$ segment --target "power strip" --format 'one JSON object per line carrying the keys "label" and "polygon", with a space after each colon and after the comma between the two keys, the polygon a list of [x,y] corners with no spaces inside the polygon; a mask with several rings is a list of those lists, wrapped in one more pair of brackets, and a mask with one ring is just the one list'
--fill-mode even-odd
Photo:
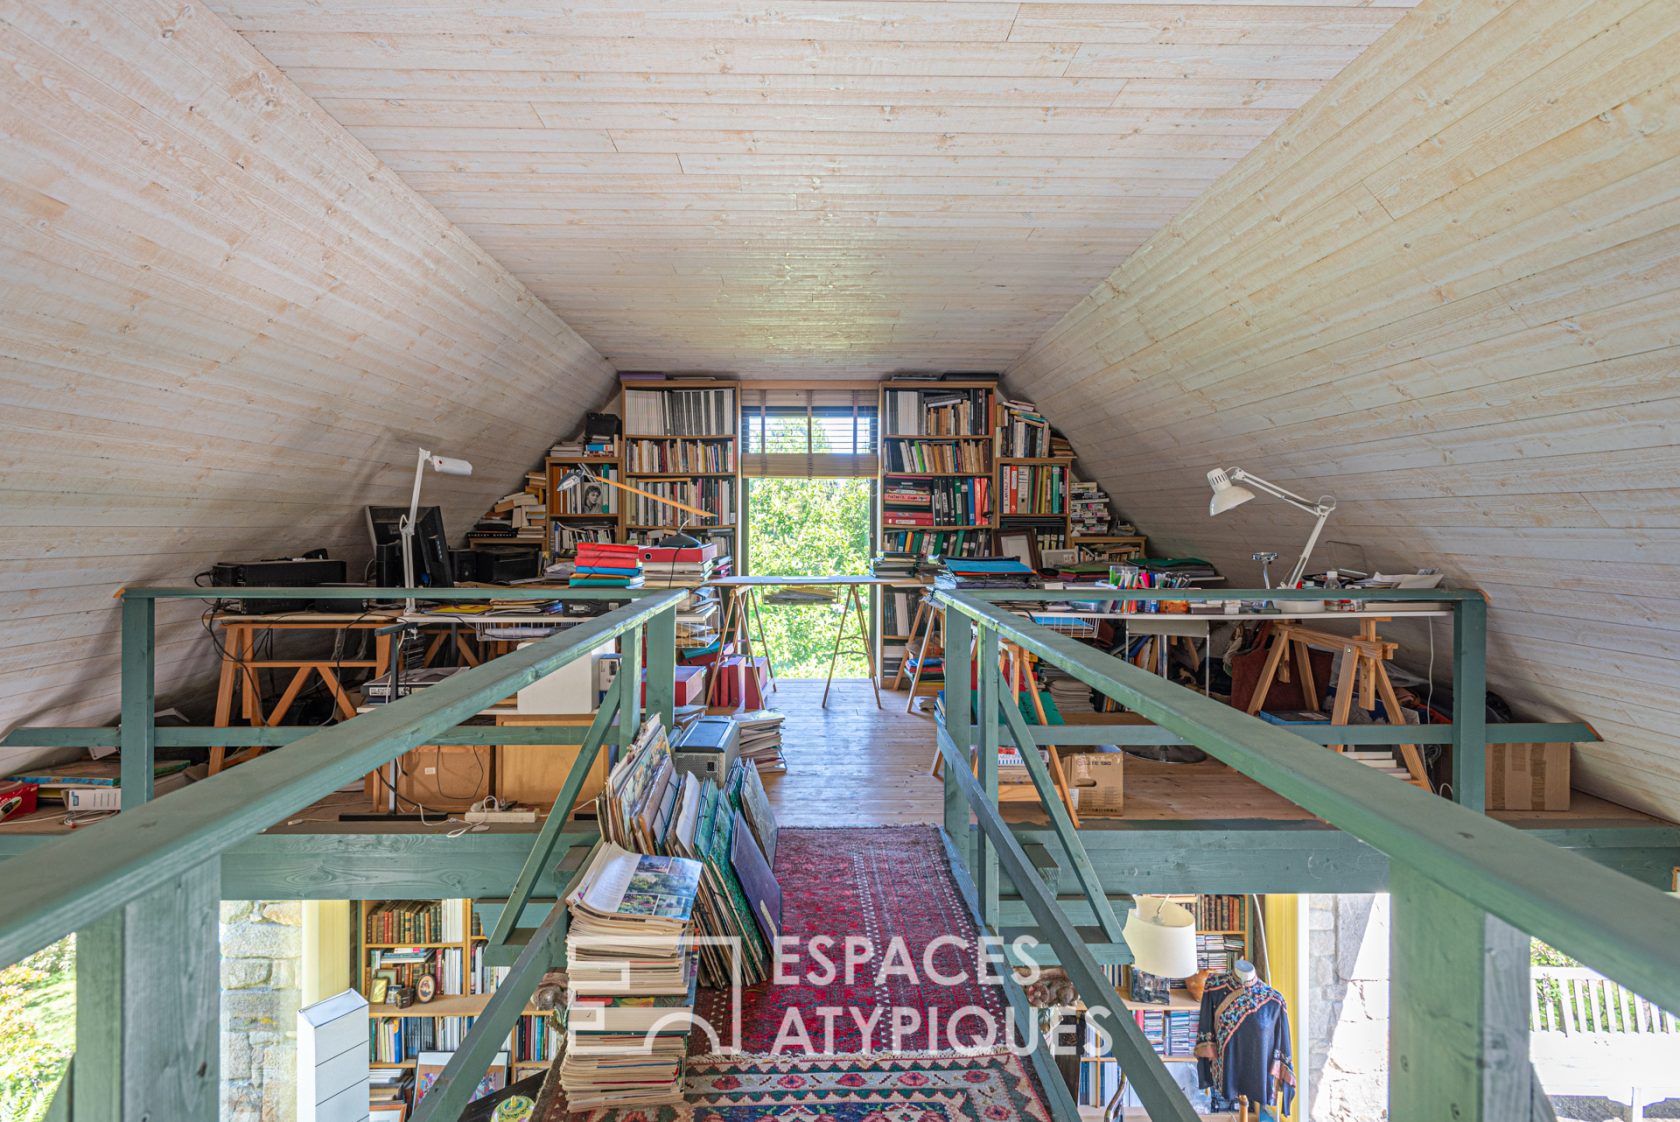
{"label": "power strip", "polygon": [[534,823],[536,819],[535,809],[521,808],[509,808],[485,809],[485,802],[474,803],[463,815],[463,820],[470,824],[509,823]]}

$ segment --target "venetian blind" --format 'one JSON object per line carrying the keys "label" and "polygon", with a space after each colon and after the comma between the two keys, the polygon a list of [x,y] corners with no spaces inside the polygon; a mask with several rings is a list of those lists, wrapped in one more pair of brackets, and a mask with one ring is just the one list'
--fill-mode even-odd
{"label": "venetian blind", "polygon": [[874,477],[877,469],[877,413],[875,393],[867,390],[834,390],[754,389],[742,386],[742,473],[748,477]]}

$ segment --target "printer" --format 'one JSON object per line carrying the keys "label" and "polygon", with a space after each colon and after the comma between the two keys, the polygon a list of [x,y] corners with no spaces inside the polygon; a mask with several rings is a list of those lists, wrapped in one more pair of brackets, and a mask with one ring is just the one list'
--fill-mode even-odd
{"label": "printer", "polygon": [[702,716],[684,730],[672,749],[673,761],[677,772],[693,774],[702,779],[710,779],[722,786],[739,756],[740,735],[738,722],[727,716]]}

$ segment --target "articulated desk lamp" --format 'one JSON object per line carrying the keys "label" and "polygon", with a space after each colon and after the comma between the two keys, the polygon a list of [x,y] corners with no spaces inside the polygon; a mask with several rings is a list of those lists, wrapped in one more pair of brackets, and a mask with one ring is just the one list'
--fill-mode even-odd
{"label": "articulated desk lamp", "polygon": [[[580,464],[570,469],[557,483],[557,490],[562,493],[583,485],[603,484],[703,518],[716,518],[714,513],[608,478],[597,476],[584,465]],[[664,547],[691,548],[702,544],[699,540],[684,532],[685,520],[679,527],[676,533],[664,535],[658,544]]]}
{"label": "articulated desk lamp", "polygon": [[[427,449],[419,448],[409,513],[398,521],[403,566],[404,588],[415,588],[415,576],[412,550],[423,478],[427,467],[441,474],[461,476],[471,476],[473,469],[471,463],[465,460],[436,455]],[[411,597],[406,601],[406,610],[410,615],[416,611],[415,600]]]}
{"label": "articulated desk lamp", "polygon": [[1278,498],[1316,518],[1316,523],[1299,557],[1289,575],[1278,587],[1286,590],[1297,587],[1305,572],[1308,561],[1328,517],[1336,508],[1336,499],[1324,495],[1314,502],[1237,468],[1227,470],[1215,468],[1206,474],[1213,491],[1209,507],[1209,516],[1216,516],[1251,500],[1257,490]]}

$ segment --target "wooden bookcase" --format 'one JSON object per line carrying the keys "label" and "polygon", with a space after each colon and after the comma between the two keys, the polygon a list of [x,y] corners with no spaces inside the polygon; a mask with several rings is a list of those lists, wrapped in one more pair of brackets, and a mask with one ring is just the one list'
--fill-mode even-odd
{"label": "wooden bookcase", "polygon": [[551,558],[570,557],[576,550],[560,547],[560,527],[603,528],[610,530],[614,542],[624,542],[624,516],[629,495],[612,487],[603,488],[608,498],[609,511],[602,513],[584,513],[577,510],[578,489],[562,494],[558,487],[559,480],[576,466],[583,465],[597,475],[623,481],[623,445],[620,439],[620,454],[612,456],[550,456],[545,459],[545,470],[548,482],[547,528],[544,536],[544,548]]}
{"label": "wooden bookcase", "polygon": [[[391,1020],[469,1018],[480,1015],[493,992],[492,967],[484,967],[485,985],[474,984],[473,957],[487,939],[475,921],[474,902],[469,899],[442,900],[376,900],[352,902],[356,987],[369,1000],[369,1016],[376,1032]],[[443,994],[441,976],[438,995],[431,1001],[400,1008],[389,1001],[375,1005],[371,1000],[375,953],[417,947],[434,952],[426,968],[413,968],[403,973],[437,973],[441,956],[451,952],[460,956],[461,974],[460,994]],[[369,917],[389,906],[410,905],[439,905],[453,920],[452,925],[461,938],[406,942],[387,942],[369,939]],[[549,1032],[546,1059],[523,1057],[510,1047],[510,1081],[549,1066],[557,1051],[558,1031]],[[415,1068],[415,1059],[378,1060],[375,1042],[370,1040],[370,1069]],[[547,1013],[528,1007],[524,1014],[525,1021],[545,1019]]]}
{"label": "wooden bookcase", "polygon": [[[642,545],[686,523],[687,532],[702,540],[716,540],[720,555],[737,556],[743,494],[740,476],[740,413],[739,384],[733,381],[695,378],[621,382],[620,411],[624,424],[620,450],[625,482],[711,511],[719,517],[708,520],[650,502],[638,517],[638,506],[645,500],[620,492],[622,540]],[[687,417],[651,407],[657,396],[686,393],[709,392],[722,394],[721,407],[709,411],[711,422],[699,425],[700,412]]]}

